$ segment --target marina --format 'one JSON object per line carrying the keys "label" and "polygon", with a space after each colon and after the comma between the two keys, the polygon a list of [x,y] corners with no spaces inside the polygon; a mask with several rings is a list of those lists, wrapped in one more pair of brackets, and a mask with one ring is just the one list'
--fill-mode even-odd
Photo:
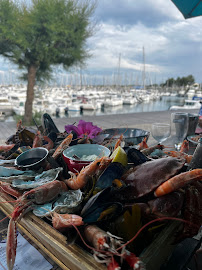
{"label": "marina", "polygon": [[[181,90],[177,92],[172,89],[160,88],[157,89],[146,87],[146,89],[140,89],[128,86],[115,87],[109,86],[85,86],[81,87],[77,86],[67,86],[63,87],[35,87],[35,95],[33,103],[33,115],[36,113],[47,113],[54,117],[79,117],[83,115],[100,115],[119,114],[156,111],[163,111],[176,108],[172,106],[177,106],[176,109],[181,109],[190,99],[190,103],[187,109],[196,109],[200,108],[200,96],[201,90],[193,88],[186,92]],[[9,86],[1,86],[0,107],[1,121],[11,121],[12,119],[13,115],[23,116],[26,98],[26,87],[23,85],[11,85]],[[190,95],[192,92],[192,98]]]}

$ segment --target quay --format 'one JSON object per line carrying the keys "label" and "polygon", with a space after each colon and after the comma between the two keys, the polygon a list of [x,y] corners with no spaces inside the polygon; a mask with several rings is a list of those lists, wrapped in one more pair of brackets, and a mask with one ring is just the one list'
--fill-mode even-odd
{"label": "quay", "polygon": [[[69,125],[74,123],[78,124],[80,119],[90,122],[94,122],[92,123],[103,129],[112,128],[137,128],[142,129],[147,131],[151,131],[151,127],[152,123],[170,123],[170,119],[171,113],[176,111],[169,111],[143,112],[134,113],[126,114],[120,114],[100,115],[96,116],[88,115],[77,117],[72,117],[52,118],[55,124],[60,132],[65,132],[64,126]],[[12,135],[16,133],[16,122],[15,121],[11,122],[0,122],[0,144],[4,144],[7,138]],[[180,110],[180,112],[187,112],[193,114],[198,114],[199,110],[193,109],[195,110]],[[154,143],[154,140],[150,134],[148,142],[150,144]]]}

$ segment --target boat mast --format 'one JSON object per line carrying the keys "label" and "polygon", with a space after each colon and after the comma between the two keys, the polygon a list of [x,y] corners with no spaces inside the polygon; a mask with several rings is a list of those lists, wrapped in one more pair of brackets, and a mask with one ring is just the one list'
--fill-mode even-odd
{"label": "boat mast", "polygon": [[119,54],[119,58],[118,67],[118,74],[117,85],[120,89],[121,82],[120,77],[120,68],[121,58],[121,54]]}
{"label": "boat mast", "polygon": [[142,78],[143,86],[143,90],[145,90],[145,56],[144,45],[143,47],[143,69]]}

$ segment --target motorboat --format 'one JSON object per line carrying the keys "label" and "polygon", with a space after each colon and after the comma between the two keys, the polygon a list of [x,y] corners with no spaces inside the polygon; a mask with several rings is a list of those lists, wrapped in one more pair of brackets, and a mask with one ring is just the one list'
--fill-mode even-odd
{"label": "motorboat", "polygon": [[185,102],[183,106],[172,106],[171,105],[170,110],[187,109],[199,109],[201,108],[201,104],[200,100],[192,100],[188,99],[186,100],[185,101]]}
{"label": "motorboat", "polygon": [[1,113],[6,115],[7,116],[12,115],[13,111],[13,107],[11,103],[8,99],[9,98],[4,97],[0,97],[0,111]]}
{"label": "motorboat", "polygon": [[136,97],[130,96],[125,96],[127,97],[123,97],[123,105],[132,105],[136,103],[138,103],[138,101]]}
{"label": "motorboat", "polygon": [[13,106],[13,112],[17,115],[23,116],[25,112],[25,103],[24,102],[20,102],[19,105]]}
{"label": "motorboat", "polygon": [[111,107],[123,105],[123,100],[120,98],[113,98],[109,99],[106,99],[103,103],[104,107]]}
{"label": "motorboat", "polygon": [[0,111],[0,121],[5,121],[6,116],[4,112]]}
{"label": "motorboat", "polygon": [[80,102],[72,102],[72,104],[68,105],[68,111],[80,111],[81,109],[81,107],[82,103]]}

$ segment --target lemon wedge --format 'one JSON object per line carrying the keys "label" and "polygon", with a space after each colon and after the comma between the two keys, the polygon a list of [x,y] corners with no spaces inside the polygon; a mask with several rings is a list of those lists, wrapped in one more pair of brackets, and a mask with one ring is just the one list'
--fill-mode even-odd
{"label": "lemon wedge", "polygon": [[121,146],[118,146],[113,152],[110,157],[111,159],[112,157],[112,162],[118,162],[122,164],[123,166],[127,166],[128,162],[128,160],[126,152],[124,150]]}

